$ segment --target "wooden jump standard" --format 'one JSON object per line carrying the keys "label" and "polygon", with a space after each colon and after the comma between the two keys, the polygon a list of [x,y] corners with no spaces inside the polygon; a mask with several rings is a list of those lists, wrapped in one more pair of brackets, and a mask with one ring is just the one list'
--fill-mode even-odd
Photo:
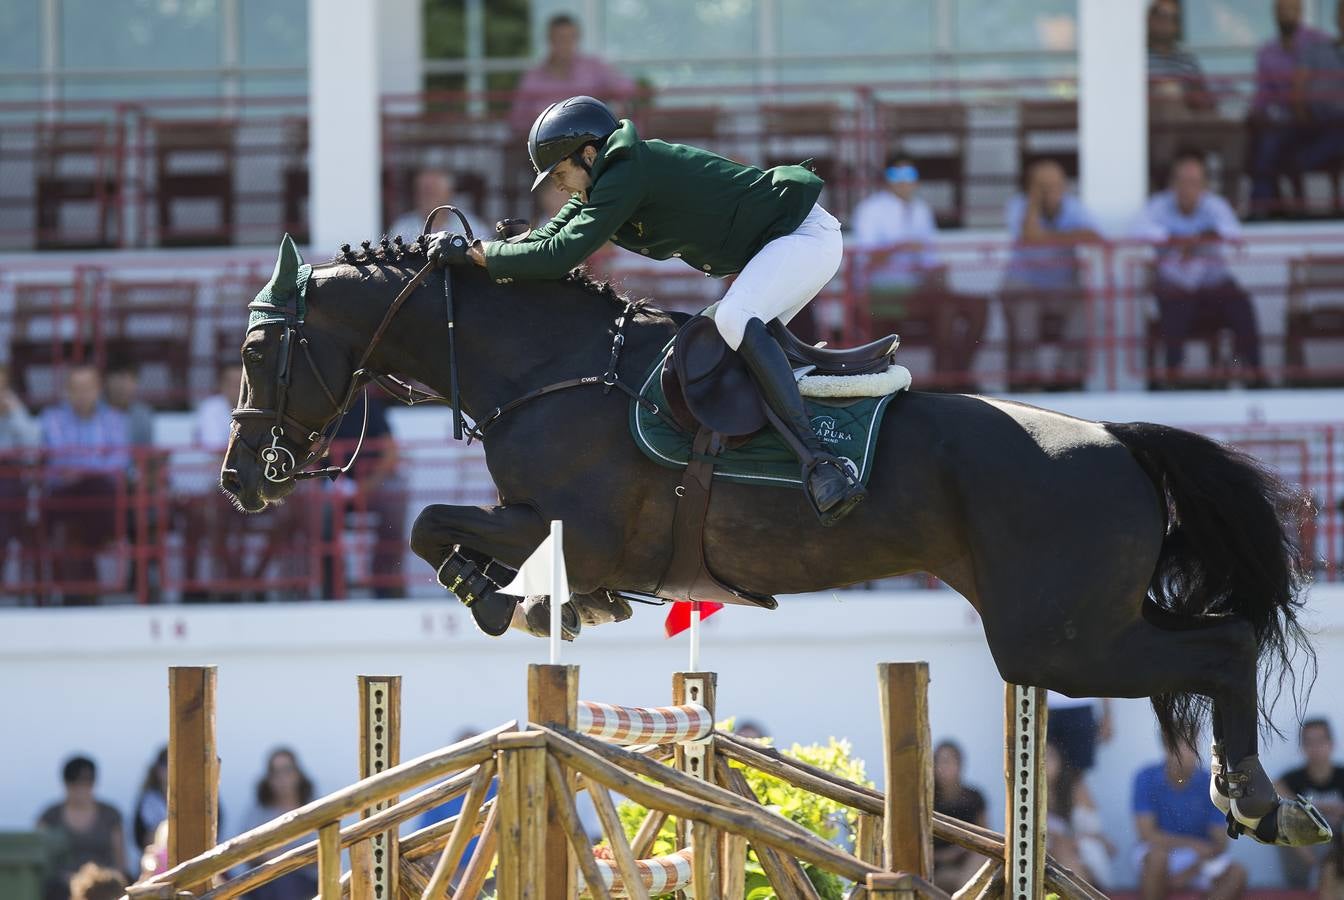
{"label": "wooden jump standard", "polygon": [[[529,730],[510,724],[402,764],[399,759],[400,681],[392,676],[359,678],[361,781],[223,843],[213,844],[218,774],[214,732],[214,668],[170,669],[172,712],[169,785],[170,870],[127,890],[131,900],[228,900],[295,869],[317,863],[321,900],[476,899],[494,861],[500,900],[567,900],[577,895],[639,899],[689,887],[698,900],[739,900],[743,895],[745,848],[753,847],[772,886],[782,900],[815,900],[817,894],[800,865],[804,861],[848,879],[873,900],[948,897],[929,882],[934,836],[988,857],[985,864],[955,898],[1042,898],[1048,890],[1067,898],[1105,898],[1044,854],[1044,693],[1009,685],[1005,702],[1006,840],[995,832],[933,812],[926,663],[879,666],[887,794],[786,757],[771,747],[712,729],[716,681],[713,673],[677,673],[670,707],[625,707],[578,701],[578,669],[564,666],[529,667]],[[764,809],[733,762],[761,771],[856,810],[859,825],[852,855]],[[610,859],[595,859],[574,807],[577,791],[588,791],[610,845]],[[396,827],[430,809],[465,794],[460,814],[400,838]],[[650,809],[633,840],[626,840],[611,797],[613,790]],[[679,852],[645,860],[667,817],[676,819]],[[317,838],[281,853],[241,875],[222,880],[221,873],[309,834]],[[341,852],[349,847],[352,871],[341,875]],[[357,811],[361,820],[342,829],[340,819]],[[469,840],[481,837],[469,859],[462,859]],[[498,776],[498,794],[487,800],[488,787]],[[400,800],[408,790],[434,784]]]}

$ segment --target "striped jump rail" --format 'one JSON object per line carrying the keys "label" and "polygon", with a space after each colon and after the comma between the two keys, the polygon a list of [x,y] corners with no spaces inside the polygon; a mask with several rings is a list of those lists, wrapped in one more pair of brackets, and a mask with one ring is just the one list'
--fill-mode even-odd
{"label": "striped jump rail", "polygon": [[579,701],[577,706],[576,727],[578,731],[603,741],[619,745],[685,743],[707,739],[713,730],[713,717],[707,708],[697,704],[657,707],[627,707],[591,701]]}
{"label": "striped jump rail", "polygon": [[[692,880],[693,851],[688,846],[672,854],[636,861],[636,866],[642,882],[650,896],[675,892],[689,886]],[[628,897],[629,893],[622,882],[620,873],[614,861],[597,857],[595,861],[610,894],[614,897]],[[581,874],[579,880],[579,893],[584,894],[585,886]]]}

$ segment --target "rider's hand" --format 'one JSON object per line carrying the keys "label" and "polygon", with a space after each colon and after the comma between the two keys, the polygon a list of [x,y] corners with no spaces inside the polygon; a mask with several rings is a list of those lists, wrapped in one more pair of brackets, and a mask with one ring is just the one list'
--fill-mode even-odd
{"label": "rider's hand", "polygon": [[468,252],[471,246],[463,235],[446,232],[436,232],[429,236],[428,253],[428,260],[438,266],[459,265],[468,261]]}

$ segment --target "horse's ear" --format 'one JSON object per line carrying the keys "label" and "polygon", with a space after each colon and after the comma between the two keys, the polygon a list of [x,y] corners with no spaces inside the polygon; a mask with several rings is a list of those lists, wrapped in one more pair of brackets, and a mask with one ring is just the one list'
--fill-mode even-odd
{"label": "horse's ear", "polygon": [[272,283],[278,285],[293,285],[296,281],[299,267],[303,264],[303,260],[295,243],[287,232],[283,237],[280,246],[278,256],[272,278]]}
{"label": "horse's ear", "polygon": [[299,292],[298,303],[301,311],[303,300],[302,291],[299,285],[299,275],[304,263],[297,247],[289,234],[284,234],[271,279],[256,296],[250,305],[254,318],[265,315],[265,309],[259,311],[259,307],[270,307],[284,310],[295,291]]}

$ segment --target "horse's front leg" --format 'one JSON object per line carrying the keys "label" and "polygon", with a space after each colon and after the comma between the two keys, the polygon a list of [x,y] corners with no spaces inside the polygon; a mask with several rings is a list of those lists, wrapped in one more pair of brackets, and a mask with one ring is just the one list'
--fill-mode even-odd
{"label": "horse's front leg", "polygon": [[[511,626],[535,635],[549,634],[549,616],[545,598],[521,598],[499,592],[498,588],[511,580],[515,571],[550,532],[547,522],[530,506],[518,504],[490,507],[435,505],[427,506],[417,518],[411,533],[412,550],[434,568],[438,581],[471,609],[477,625],[489,635],[498,636]],[[627,602],[602,590],[573,597],[564,610],[564,637],[572,639],[585,621],[591,624],[627,619],[631,613]]]}

